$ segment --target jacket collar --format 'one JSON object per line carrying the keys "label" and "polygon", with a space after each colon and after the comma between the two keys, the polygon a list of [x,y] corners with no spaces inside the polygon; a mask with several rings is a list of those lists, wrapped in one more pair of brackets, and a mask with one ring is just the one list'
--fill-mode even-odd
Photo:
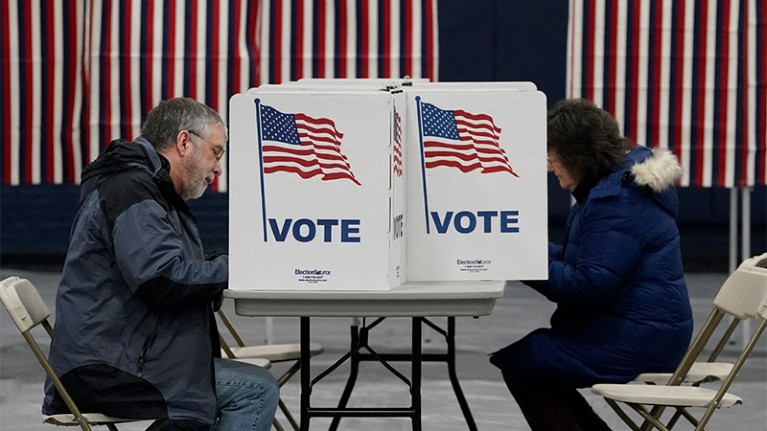
{"label": "jacket collar", "polygon": [[106,149],[91,163],[84,168],[82,173],[81,200],[82,200],[107,180],[120,173],[133,170],[140,170],[150,175],[161,191],[177,208],[188,209],[188,205],[176,191],[170,176],[170,163],[166,158],[157,152],[152,144],[145,137],[139,137],[132,141],[118,139],[111,142]]}
{"label": "jacket collar", "polygon": [[623,187],[629,187],[643,190],[654,201],[666,211],[674,216],[678,215],[678,197],[674,187],[675,182],[681,175],[681,168],[673,155],[668,150],[662,149],[651,150],[645,147],[637,145],[625,157],[623,166],[590,185],[587,181],[583,186],[579,184],[573,192],[577,202],[582,203],[586,200],[618,195]]}

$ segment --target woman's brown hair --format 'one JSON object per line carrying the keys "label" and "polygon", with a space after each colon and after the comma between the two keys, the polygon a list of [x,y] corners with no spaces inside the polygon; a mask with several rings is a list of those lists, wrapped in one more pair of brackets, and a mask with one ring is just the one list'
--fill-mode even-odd
{"label": "woman's brown hair", "polygon": [[621,165],[627,151],[632,145],[630,140],[621,135],[618,124],[609,114],[586,99],[565,99],[558,102],[548,114],[547,129],[547,150],[555,151],[560,162],[567,169],[582,180],[593,181],[605,176]]}

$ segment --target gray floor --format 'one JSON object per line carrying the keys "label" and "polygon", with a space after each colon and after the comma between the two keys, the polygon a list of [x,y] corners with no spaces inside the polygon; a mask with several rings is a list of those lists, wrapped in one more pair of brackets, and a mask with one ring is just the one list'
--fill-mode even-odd
{"label": "gray floor", "polygon": [[[457,318],[458,372],[462,386],[480,430],[528,430],[520,412],[508,393],[497,371],[487,361],[487,353],[514,341],[533,329],[546,324],[553,307],[543,298],[520,283],[509,283],[504,299],[499,300],[492,315],[477,319]],[[36,430],[53,429],[40,423],[42,372],[6,313],[2,311],[0,318],[0,430]],[[767,430],[767,344],[764,337],[731,390],[744,398],[744,405],[717,412],[708,428],[712,430]],[[444,364],[425,364],[423,371],[423,430],[458,430],[467,429],[449,382]],[[401,382],[377,364],[365,363],[350,404],[354,406],[376,405],[395,406],[406,400],[408,395]],[[348,343],[349,319],[313,319],[313,340],[323,344],[326,351],[313,362],[317,369],[330,364],[343,354]],[[407,319],[388,319],[371,333],[371,346],[380,351],[407,351],[410,324]],[[708,313],[717,288],[725,278],[725,274],[689,274],[688,278],[697,324],[701,323]],[[53,304],[59,273],[35,272],[4,268],[0,270],[0,279],[13,275],[28,278],[39,287],[47,303]],[[313,403],[331,405],[341,392],[347,369],[343,366],[313,389]],[[407,419],[350,419],[341,421],[341,430],[411,430]],[[249,342],[263,342],[267,332],[267,319],[234,317],[235,323]],[[272,322],[273,342],[298,342],[298,319],[276,317]],[[603,401],[584,391],[596,411],[617,430],[628,429]],[[296,412],[299,396],[297,377],[282,390],[282,397]],[[438,350],[445,345],[439,335],[429,330],[424,330],[425,351]],[[327,429],[328,420],[313,419],[312,429]],[[127,425],[120,428],[128,431],[142,429],[135,425]],[[407,367],[402,364],[404,374],[409,374]],[[676,430],[691,429],[681,425]],[[272,369],[281,372],[279,364]]]}

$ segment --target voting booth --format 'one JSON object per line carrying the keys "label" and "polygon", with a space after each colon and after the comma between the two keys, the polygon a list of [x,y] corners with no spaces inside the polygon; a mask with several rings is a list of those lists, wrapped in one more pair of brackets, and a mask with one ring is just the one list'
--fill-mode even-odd
{"label": "voting booth", "polygon": [[230,285],[235,289],[385,290],[399,285],[404,279],[404,183],[402,117],[404,94],[385,91],[313,91],[269,88],[236,95],[230,101]]}
{"label": "voting booth", "polygon": [[407,244],[407,280],[415,281],[546,279],[547,275],[547,240],[546,97],[531,83],[490,83],[415,85],[404,89],[407,99],[407,147],[406,174],[408,183],[406,208]]}
{"label": "voting booth", "polygon": [[531,82],[431,84],[422,80],[305,80],[278,85],[264,85],[230,99],[230,283],[233,289],[387,290],[407,281],[454,281],[543,279],[547,278],[546,98]]}

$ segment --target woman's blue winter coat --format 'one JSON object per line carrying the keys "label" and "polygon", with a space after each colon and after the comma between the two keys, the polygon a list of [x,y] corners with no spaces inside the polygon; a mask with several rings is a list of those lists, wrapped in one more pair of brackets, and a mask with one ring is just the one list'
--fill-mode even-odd
{"label": "woman's blue winter coat", "polygon": [[493,355],[490,362],[513,375],[562,386],[587,387],[600,382],[628,382],[643,372],[666,372],[674,369],[688,347],[693,325],[690,305],[681,260],[679,233],[675,221],[679,205],[674,184],[677,162],[670,153],[660,150],[653,152],[643,147],[637,147],[627,155],[624,166],[599,181],[585,198],[573,206],[568,218],[566,240],[562,246],[549,244],[549,280],[526,283],[558,305],[551,319],[551,327],[537,330]]}

